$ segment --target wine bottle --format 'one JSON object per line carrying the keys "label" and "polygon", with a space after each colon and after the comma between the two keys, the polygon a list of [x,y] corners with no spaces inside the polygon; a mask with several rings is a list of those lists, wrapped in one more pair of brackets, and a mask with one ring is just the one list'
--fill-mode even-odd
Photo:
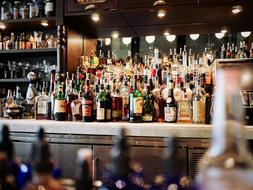
{"label": "wine bottle", "polygon": [[105,109],[106,108],[105,103],[104,85],[102,84],[101,83],[100,90],[97,100],[97,109],[96,120],[99,122],[104,122],[106,118],[106,114]]}
{"label": "wine bottle", "polygon": [[173,88],[174,84],[173,86],[173,82],[171,79],[169,86],[168,98],[167,98],[166,102],[166,106],[164,108],[164,116],[165,114],[164,118],[165,122],[172,123],[176,123],[177,119],[177,105],[176,101],[174,97]]}
{"label": "wine bottle", "polygon": [[156,115],[156,111],[154,105],[154,104],[151,97],[153,95],[150,93],[150,89],[151,88],[147,87],[148,88],[147,93],[144,99],[144,102],[142,116],[142,121],[145,122],[151,122],[155,121]]}
{"label": "wine bottle", "polygon": [[130,94],[130,122],[141,122],[142,120],[143,103],[143,98],[141,93],[137,88],[136,80],[133,84],[133,90]]}
{"label": "wine bottle", "polygon": [[63,89],[64,87],[62,83],[60,81],[57,87],[57,94],[54,104],[54,117],[56,121],[66,121],[67,119],[67,103],[65,98]]}
{"label": "wine bottle", "polygon": [[112,121],[112,99],[110,90],[110,86],[108,83],[106,86],[105,102],[105,109],[106,117],[106,121]]}
{"label": "wine bottle", "polygon": [[240,75],[239,71],[233,70],[226,71],[219,71],[217,74],[217,79],[218,81],[215,94],[214,108],[213,127],[211,147],[210,147],[201,160],[199,166],[199,173],[197,179],[200,190],[211,190],[215,187],[224,190],[230,190],[231,188],[234,190],[249,190],[253,189],[253,160],[252,156],[247,148],[243,133],[243,111],[241,107],[241,98],[239,93],[241,89],[240,81]]}

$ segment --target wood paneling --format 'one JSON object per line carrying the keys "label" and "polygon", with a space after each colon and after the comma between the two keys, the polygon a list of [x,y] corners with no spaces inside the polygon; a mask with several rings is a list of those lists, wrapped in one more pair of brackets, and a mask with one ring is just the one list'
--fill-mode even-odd
{"label": "wood paneling", "polygon": [[69,28],[68,27],[67,34],[67,69],[69,73],[73,73],[76,69],[77,65],[79,65],[79,59],[83,49],[83,35],[79,33],[78,33],[73,30]]}
{"label": "wood paneling", "polygon": [[93,56],[96,50],[97,40],[98,39],[94,39],[84,38],[83,45],[84,43],[84,55],[89,56],[91,56],[92,55],[92,51],[93,51]]}

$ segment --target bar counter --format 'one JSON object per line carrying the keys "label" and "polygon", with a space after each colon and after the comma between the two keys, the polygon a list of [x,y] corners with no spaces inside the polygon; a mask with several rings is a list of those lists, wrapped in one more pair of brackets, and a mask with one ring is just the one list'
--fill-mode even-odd
{"label": "bar counter", "polygon": [[[47,133],[54,134],[61,134],[84,135],[109,136],[113,136],[119,134],[119,128],[126,128],[128,136],[137,137],[155,137],[159,138],[171,136],[175,136],[181,138],[199,138],[203,139],[207,138],[211,138],[212,125],[182,124],[158,123],[140,123],[118,122],[101,123],[95,122],[90,123],[76,122],[62,122],[46,120],[31,120],[33,119],[25,120],[12,120],[2,119],[0,122],[1,123],[9,125],[11,133],[12,132],[33,133],[37,131],[39,127],[43,127]],[[245,138],[253,141],[253,126],[245,126]]]}

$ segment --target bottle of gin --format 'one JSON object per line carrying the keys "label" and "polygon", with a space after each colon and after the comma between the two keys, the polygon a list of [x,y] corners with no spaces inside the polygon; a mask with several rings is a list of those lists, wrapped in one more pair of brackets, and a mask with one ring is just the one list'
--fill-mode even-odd
{"label": "bottle of gin", "polygon": [[238,71],[232,70],[227,71],[219,71],[217,74],[217,79],[219,82],[216,87],[214,107],[213,127],[211,147],[209,149],[203,157],[199,165],[199,173],[197,179],[200,190],[212,190],[216,187],[221,190],[249,190],[253,189],[253,160],[252,156],[247,148],[246,141],[244,138],[243,123],[243,112],[241,108],[240,86],[240,75]]}

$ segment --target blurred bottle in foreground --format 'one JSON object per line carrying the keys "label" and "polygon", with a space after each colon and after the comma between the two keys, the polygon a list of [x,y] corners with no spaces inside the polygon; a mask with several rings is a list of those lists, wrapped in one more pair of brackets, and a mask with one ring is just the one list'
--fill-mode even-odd
{"label": "blurred bottle in foreground", "polygon": [[253,190],[253,160],[249,150],[247,148],[246,141],[243,137],[243,113],[241,108],[240,95],[239,93],[240,89],[240,80],[238,71],[228,70],[230,71],[219,71],[217,76],[219,83],[217,84],[215,97],[216,97],[214,105],[213,130],[213,134],[211,146],[200,162],[199,167],[200,170],[197,179],[197,183],[200,190],[212,190],[217,187],[220,190]]}

